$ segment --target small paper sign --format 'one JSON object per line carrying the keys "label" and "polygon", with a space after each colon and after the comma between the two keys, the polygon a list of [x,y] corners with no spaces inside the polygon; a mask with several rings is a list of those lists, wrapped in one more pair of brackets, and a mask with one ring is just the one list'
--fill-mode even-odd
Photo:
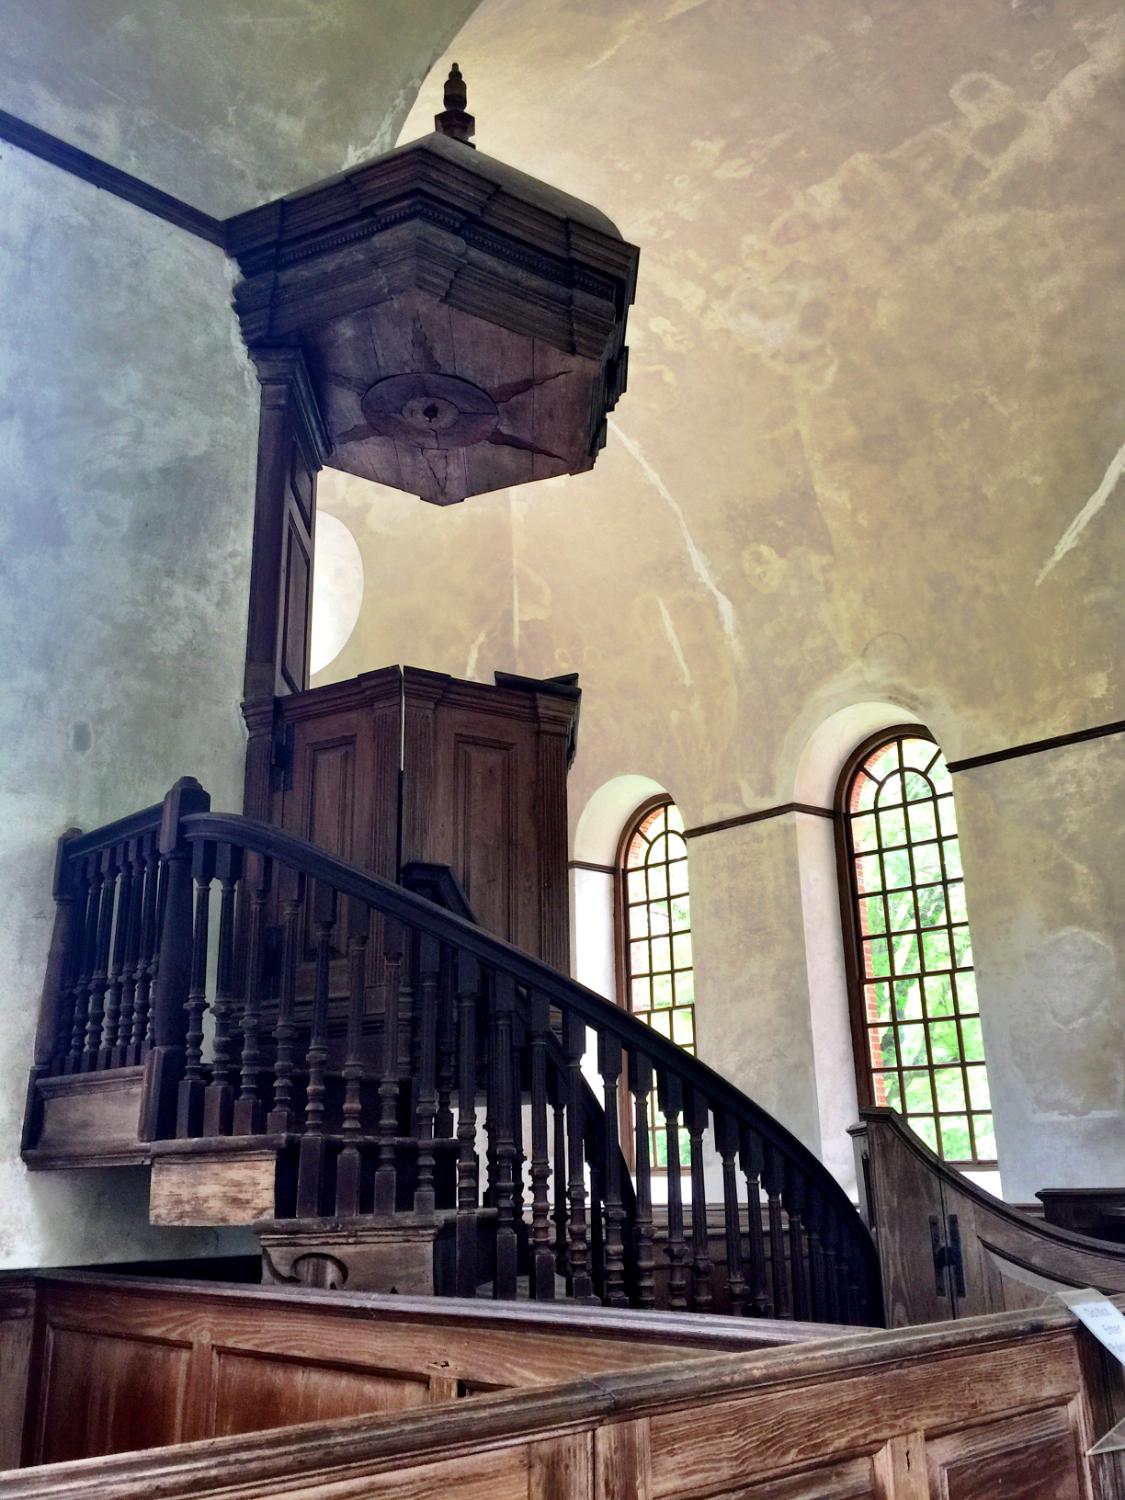
{"label": "small paper sign", "polygon": [[[1125,1314],[1104,1294],[1091,1287],[1057,1292],[1059,1298],[1105,1347],[1125,1366]],[[1091,1456],[1125,1451],[1125,1420],[1119,1422],[1089,1450]]]}

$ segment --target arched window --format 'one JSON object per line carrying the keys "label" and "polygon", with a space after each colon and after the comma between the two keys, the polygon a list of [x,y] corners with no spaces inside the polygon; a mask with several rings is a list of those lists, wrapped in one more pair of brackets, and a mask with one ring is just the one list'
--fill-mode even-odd
{"label": "arched window", "polygon": [[948,1162],[975,1166],[996,1164],[996,1148],[950,775],[941,751],[928,732],[914,725],[881,732],[859,746],[845,767],[838,785],[836,809],[841,866],[841,894],[860,1104],[890,1106],[905,1115],[912,1129]]}
{"label": "arched window", "polygon": [[[620,994],[623,1005],[655,1030],[693,1054],[695,1047],[694,982],[687,849],[680,812],[670,800],[663,796],[641,805],[624,830],[618,860],[618,930]],[[650,1141],[650,1159],[655,1167],[667,1168],[666,1132],[657,1130]]]}

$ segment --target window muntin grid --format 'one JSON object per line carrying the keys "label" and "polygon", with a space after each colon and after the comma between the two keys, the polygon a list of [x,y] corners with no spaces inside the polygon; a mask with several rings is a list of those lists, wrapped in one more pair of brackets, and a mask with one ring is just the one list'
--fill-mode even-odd
{"label": "window muntin grid", "polygon": [[950,774],[937,744],[922,735],[903,733],[885,739],[864,754],[844,790],[845,837],[856,939],[858,1000],[872,1103],[891,1106],[905,1115],[912,1129],[948,1161],[974,1165],[995,1164],[995,1141]]}
{"label": "window muntin grid", "polygon": [[[687,854],[681,813],[670,801],[642,811],[625,838],[622,865],[622,925],[623,971],[627,1007],[641,1020],[691,1054],[695,1052],[694,981]],[[667,1169],[668,1160],[666,1130],[654,1124],[650,1107],[650,1161],[656,1169]],[[689,1145],[686,1131],[680,1131],[680,1163],[690,1164]]]}

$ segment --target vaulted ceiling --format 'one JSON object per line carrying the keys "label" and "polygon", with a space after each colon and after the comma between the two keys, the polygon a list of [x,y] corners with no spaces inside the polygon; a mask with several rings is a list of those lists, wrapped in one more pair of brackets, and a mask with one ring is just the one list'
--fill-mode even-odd
{"label": "vaulted ceiling", "polygon": [[322,502],[356,536],[367,581],[358,623],[328,678],[400,659],[475,676],[500,666],[537,674],[579,669],[588,695],[578,781],[640,770],[671,786],[699,820],[786,797],[799,747],[818,721],[850,701],[889,697],[931,720],[952,757],[1125,716],[1121,568],[1125,493],[1125,235],[1125,13],[1113,0],[402,0],[0,0],[0,29],[9,57],[0,107],[221,217],[309,183],[430,128],[450,59],[465,70],[481,148],[598,205],[643,249],[629,386],[592,474],[475,498],[447,513],[329,473]]}
{"label": "vaulted ceiling", "polygon": [[225,217],[317,180],[391,147],[418,87],[432,62],[474,7],[476,0],[0,0],[0,34],[6,55],[0,107],[217,217]]}
{"label": "vaulted ceiling", "polygon": [[399,658],[472,675],[499,665],[537,674],[579,669],[588,694],[575,793],[619,770],[655,775],[702,821],[791,796],[795,758],[812,727],[846,702],[888,697],[930,720],[953,757],[1125,716],[1122,601],[1111,571],[1122,559],[1125,492],[1125,235],[1125,12],[1109,0],[482,0],[424,86],[402,139],[427,130],[450,57],[464,69],[480,147],[599,205],[642,250],[629,386],[592,474],[483,497],[443,514],[359,483],[326,482],[323,502],[356,533],[368,580],[359,626],[328,676]]}

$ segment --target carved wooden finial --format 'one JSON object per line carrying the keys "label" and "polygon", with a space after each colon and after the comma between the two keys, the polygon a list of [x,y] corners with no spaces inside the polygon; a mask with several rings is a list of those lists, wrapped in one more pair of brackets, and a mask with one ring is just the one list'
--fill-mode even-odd
{"label": "carved wooden finial", "polygon": [[438,131],[475,149],[470,138],[475,132],[475,118],[466,111],[467,99],[466,86],[458,65],[454,62],[444,88],[444,111],[435,117],[435,126]]}

